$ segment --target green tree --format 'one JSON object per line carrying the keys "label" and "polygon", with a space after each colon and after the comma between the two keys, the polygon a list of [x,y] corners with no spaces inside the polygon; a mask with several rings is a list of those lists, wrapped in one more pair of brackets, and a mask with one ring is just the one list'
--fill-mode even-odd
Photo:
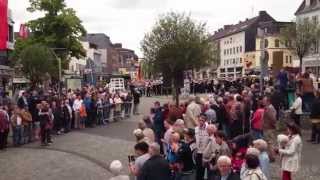
{"label": "green tree", "polygon": [[316,44],[317,44],[319,35],[319,27],[317,24],[313,23],[308,20],[300,20],[296,22],[298,23],[291,24],[284,28],[282,28],[280,33],[281,35],[282,43],[284,44],[291,49],[292,52],[298,56],[300,65],[300,70],[302,73],[303,58],[309,53],[311,48]]}
{"label": "green tree", "polygon": [[58,68],[58,64],[57,60],[54,55],[52,50],[45,46],[40,44],[32,44],[34,45],[30,45],[23,49],[20,55],[19,62],[22,66],[22,70],[26,77],[31,81],[33,85],[37,85],[42,84],[43,81],[46,80],[47,76],[50,75],[50,77],[55,77],[57,76]]}
{"label": "green tree", "polygon": [[70,57],[74,57],[79,58],[85,56],[86,53],[80,42],[80,38],[86,34],[86,31],[82,24],[82,21],[76,16],[76,12],[71,8],[67,8],[64,0],[29,0],[30,6],[28,9],[29,12],[37,12],[35,11],[43,12],[44,16],[34,20],[28,21],[28,26],[32,33],[31,37],[34,42],[43,44],[51,48],[55,48],[66,49],[62,51],[56,51],[57,55],[64,61],[63,63],[64,67],[68,64],[66,60]]}
{"label": "green tree", "polygon": [[207,33],[206,24],[194,22],[188,15],[171,12],[159,18],[152,30],[152,31],[146,34],[141,44],[144,57],[147,62],[152,68],[153,73],[157,73],[162,75],[165,82],[170,82],[173,89],[173,95],[178,106],[179,102],[179,88],[183,86],[183,76],[185,71],[195,69],[200,69],[200,68],[210,64],[213,59],[213,49],[210,42],[211,42],[209,33]]}

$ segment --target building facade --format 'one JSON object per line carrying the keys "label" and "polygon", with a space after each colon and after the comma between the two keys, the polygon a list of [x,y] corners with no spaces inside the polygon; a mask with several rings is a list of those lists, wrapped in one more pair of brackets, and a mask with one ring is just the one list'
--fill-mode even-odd
{"label": "building facade", "polygon": [[256,40],[259,23],[264,22],[274,22],[275,20],[265,11],[260,11],[258,16],[250,19],[246,19],[245,21],[241,21],[237,24],[233,25],[226,25],[222,28],[215,32],[212,38],[214,41],[219,43],[220,51],[220,65],[218,69],[218,78],[223,79],[233,80],[242,77],[245,73],[244,58],[246,57],[246,53],[251,52],[256,50]]}
{"label": "building facade", "polygon": [[[318,0],[304,0],[298,9],[295,14],[296,16],[296,20],[297,22],[305,20],[308,20],[317,24],[319,24],[320,16],[320,1]],[[303,71],[310,70],[315,75],[319,78],[320,76],[320,50],[319,52],[320,46],[320,36],[319,39],[313,46],[309,51],[309,53],[303,58],[303,62],[302,67]]]}
{"label": "building facade", "polygon": [[[261,37],[258,33],[256,40],[255,62],[251,68],[251,70],[260,72],[261,66],[260,60],[261,56],[261,51],[264,50],[266,51],[266,59],[268,63],[269,75],[275,76],[283,68],[287,69],[291,69],[295,67],[295,63],[298,59],[296,55],[287,47],[287,43],[281,41],[280,31],[287,26],[292,24],[292,22],[275,22],[264,22],[259,24],[258,31],[263,31],[265,36]],[[264,46],[262,50],[260,46],[262,40],[264,40]]]}
{"label": "building facade", "polygon": [[[9,54],[13,49],[14,51],[14,23],[13,19],[12,12],[6,5],[4,9],[0,9],[7,15],[0,17],[1,18],[7,18],[2,20],[5,20],[1,22],[6,22],[6,26],[7,31],[1,31],[1,33],[7,33],[5,34],[1,34],[1,37],[5,37],[5,46],[0,48],[0,85],[3,89],[8,87],[6,86],[11,80],[13,76],[13,69],[8,66],[9,64]],[[3,41],[2,38],[1,41]]]}

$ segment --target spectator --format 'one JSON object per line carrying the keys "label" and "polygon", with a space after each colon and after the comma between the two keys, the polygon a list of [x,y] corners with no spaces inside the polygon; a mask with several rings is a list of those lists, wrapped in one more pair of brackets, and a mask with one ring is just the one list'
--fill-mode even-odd
{"label": "spectator", "polygon": [[297,97],[293,104],[290,108],[290,109],[292,112],[291,116],[295,123],[299,126],[301,125],[300,122],[301,115],[303,114],[302,109],[302,102],[303,104],[301,96],[299,92],[297,92],[296,95]]}
{"label": "spectator", "polygon": [[252,120],[252,131],[254,139],[259,139],[263,138],[263,119],[264,111],[265,111],[264,107],[262,103],[258,103],[258,109],[254,112]]}
{"label": "spectator", "polygon": [[22,118],[20,114],[20,109],[17,107],[16,106],[11,117],[11,121],[13,137],[13,145],[16,146],[20,146],[22,143]]}
{"label": "spectator", "polygon": [[144,137],[146,137],[147,138],[149,143],[153,143],[155,140],[155,135],[152,129],[148,128],[144,122],[145,121],[140,121],[138,124],[139,129],[141,129],[143,133]]}
{"label": "spectator", "polygon": [[3,111],[3,106],[0,106],[0,150],[2,150],[6,148],[7,147],[7,143],[8,137],[10,126],[10,120],[8,114],[4,109]]}
{"label": "spectator", "polygon": [[246,170],[242,173],[242,177],[241,180],[268,180],[264,174],[263,173],[259,165],[260,165],[259,159],[257,155],[249,154],[247,154],[245,160],[246,160],[245,167],[246,165]]}
{"label": "spectator", "polygon": [[267,178],[267,179],[271,179],[270,172],[270,161],[269,157],[267,153],[267,145],[266,141],[262,140],[263,139],[259,139],[254,141],[253,142],[253,146],[259,150],[260,152],[259,156],[258,157],[260,162],[260,166],[262,171]]}
{"label": "spectator", "polygon": [[112,161],[109,168],[111,172],[111,173],[115,176],[109,179],[110,180],[130,180],[129,176],[125,175],[121,175],[121,170],[122,172],[123,167],[121,162],[117,160],[113,161]]}
{"label": "spectator", "polygon": [[276,137],[276,127],[277,117],[277,113],[271,102],[269,97],[264,97],[263,100],[263,104],[265,108],[265,110],[263,116],[263,128],[264,138],[268,144],[268,152],[271,163],[272,162],[276,161],[275,160],[274,146]]}
{"label": "spectator", "polygon": [[203,162],[203,153],[208,144],[210,140],[210,138],[206,128],[206,118],[205,114],[200,114],[198,117],[197,123],[198,122],[199,122],[198,126],[195,129],[196,145],[197,149],[196,162],[196,180],[203,180],[204,178],[205,168]]}
{"label": "spectator", "polygon": [[320,92],[319,90],[316,94],[316,99],[315,99],[313,104],[312,107],[311,115],[310,115],[312,126],[312,130],[311,137],[308,141],[315,144],[319,144],[320,142],[320,107]]}
{"label": "spectator", "polygon": [[152,143],[149,148],[150,159],[145,162],[140,172],[142,172],[137,180],[169,180],[171,176],[170,168],[168,163],[164,158],[160,156],[160,146],[156,143]]}
{"label": "spectator", "polygon": [[281,158],[282,180],[291,180],[292,178],[292,173],[297,173],[301,165],[302,142],[301,137],[301,133],[299,128],[296,124],[292,123],[291,123],[287,125],[287,129],[289,136],[289,141],[287,146],[281,147],[278,151],[281,157]]}
{"label": "spectator", "polygon": [[133,104],[134,102],[133,110],[133,114],[135,115],[139,115],[139,107],[141,94],[137,88],[134,88],[132,93],[133,95]]}
{"label": "spectator", "polygon": [[231,159],[227,156],[220,156],[217,161],[217,165],[218,169],[219,170],[218,175],[211,179],[208,180],[240,180],[240,179],[239,175],[233,172],[231,168]]}
{"label": "spectator", "polygon": [[198,120],[198,116],[199,116],[201,112],[201,108],[200,105],[195,102],[195,97],[193,96],[191,96],[189,100],[190,103],[189,104],[187,107],[186,113],[184,118],[187,128],[193,128],[199,124]]}
{"label": "spectator", "polygon": [[141,143],[137,143],[134,148],[137,157],[135,161],[134,162],[130,162],[129,167],[130,172],[138,178],[136,179],[139,179],[140,173],[140,171],[146,161],[150,158],[150,154],[148,153],[149,145],[145,142],[139,142]]}

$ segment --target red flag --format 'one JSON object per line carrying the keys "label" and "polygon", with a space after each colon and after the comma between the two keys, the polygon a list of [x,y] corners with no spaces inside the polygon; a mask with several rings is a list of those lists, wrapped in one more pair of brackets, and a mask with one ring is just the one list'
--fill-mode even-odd
{"label": "red flag", "polygon": [[8,33],[9,29],[8,24],[8,0],[0,0],[0,50],[5,50],[7,49]]}

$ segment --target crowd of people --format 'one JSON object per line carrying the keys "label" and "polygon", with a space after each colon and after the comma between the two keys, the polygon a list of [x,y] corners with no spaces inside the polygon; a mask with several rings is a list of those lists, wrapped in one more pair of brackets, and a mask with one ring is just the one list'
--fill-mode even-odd
{"label": "crowd of people", "polygon": [[[112,93],[107,89],[88,86],[74,91],[71,90],[65,91],[60,95],[55,91],[44,92],[40,90],[21,91],[17,100],[2,101],[0,105],[0,150],[4,150],[10,143],[15,147],[39,140],[42,146],[49,146],[52,142],[52,135],[60,135],[75,130],[79,130],[107,124],[112,121],[117,121],[130,117],[133,112],[134,116],[139,114],[140,92],[133,87],[128,91],[117,91]],[[9,141],[9,134],[12,134],[12,141]]]}
{"label": "crowd of people", "polygon": [[[248,85],[231,86],[227,89],[223,84],[210,95],[203,97],[191,95],[187,101],[178,105],[171,103],[161,105],[156,101],[150,111],[150,115],[143,118],[138,127],[133,133],[137,142],[134,148],[136,156],[129,156],[129,169],[131,174],[135,176],[137,180],[161,180],[165,179],[180,180],[263,180],[274,179],[291,180],[294,174],[300,171],[303,141],[302,140],[301,127],[304,122],[299,115],[303,113],[309,113],[312,122],[319,121],[320,115],[318,105],[320,101],[320,93],[315,91],[310,85],[307,73],[302,76],[294,90],[294,98],[290,104],[288,100],[290,96],[288,89],[284,91],[281,86],[284,70],[275,83],[266,84],[261,94],[258,82]],[[319,136],[318,125],[313,123],[313,132],[310,141],[318,143]],[[281,168],[281,175],[271,172],[270,163],[279,163]],[[310,92],[306,87],[312,88],[314,97],[312,101],[305,100],[304,96]],[[288,115],[287,119],[282,115],[285,111]],[[289,77],[286,86],[291,82]],[[304,109],[305,105],[311,108]]]}

